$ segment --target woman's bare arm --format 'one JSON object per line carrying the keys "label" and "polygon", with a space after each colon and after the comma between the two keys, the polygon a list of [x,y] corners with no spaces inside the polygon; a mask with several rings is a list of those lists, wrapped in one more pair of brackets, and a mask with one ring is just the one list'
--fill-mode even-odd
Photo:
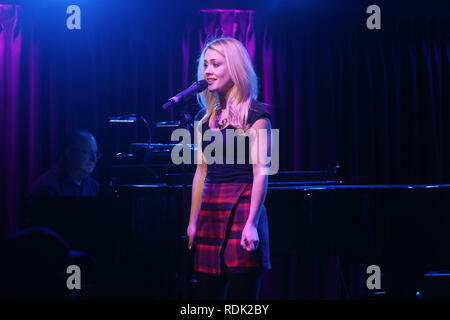
{"label": "woman's bare arm", "polygon": [[207,165],[205,161],[201,146],[202,137],[200,128],[197,128],[198,132],[197,137],[197,165],[192,184],[192,194],[190,216],[188,228],[187,233],[189,241],[188,248],[191,249],[192,247],[196,232],[198,219],[202,201],[202,197],[204,182],[206,177],[207,169]]}
{"label": "woman's bare arm", "polygon": [[254,129],[254,135],[251,139],[251,152],[253,167],[253,181],[249,214],[243,232],[241,240],[241,245],[248,251],[254,250],[258,247],[259,238],[256,229],[258,225],[261,209],[264,203],[267,191],[268,181],[268,174],[270,166],[271,144],[271,125],[269,120],[265,119],[258,119],[253,125],[251,129]]}

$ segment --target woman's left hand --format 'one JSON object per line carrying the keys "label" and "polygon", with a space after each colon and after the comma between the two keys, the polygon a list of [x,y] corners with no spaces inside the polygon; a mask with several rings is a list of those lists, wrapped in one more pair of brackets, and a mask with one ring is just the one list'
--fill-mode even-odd
{"label": "woman's left hand", "polygon": [[256,227],[251,225],[246,225],[243,230],[242,232],[241,241],[240,245],[246,250],[248,251],[252,251],[257,249],[259,245],[259,239],[258,232]]}

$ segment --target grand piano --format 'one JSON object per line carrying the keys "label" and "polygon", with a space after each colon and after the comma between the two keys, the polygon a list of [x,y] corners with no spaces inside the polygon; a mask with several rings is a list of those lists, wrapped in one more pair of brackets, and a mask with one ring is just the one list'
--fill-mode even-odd
{"label": "grand piano", "polygon": [[[450,223],[450,185],[345,185],[339,181],[325,180],[319,181],[270,182],[265,204],[268,211],[271,257],[288,263],[288,257],[336,257],[340,268],[355,262],[363,266],[378,265],[384,274],[383,289],[394,297],[409,297],[414,296],[424,274],[431,270],[442,270],[450,267],[450,256],[448,250]],[[174,275],[171,294],[176,298],[189,296],[189,287],[186,283],[190,280],[191,253],[186,251],[185,231],[188,222],[191,190],[189,185],[176,184],[172,185],[135,185],[124,184],[109,187],[109,191],[129,209],[124,214],[130,217],[129,234],[133,235],[129,252],[134,252],[139,261],[163,259],[161,265],[164,270],[169,264]],[[342,272],[339,280],[345,289],[347,278]],[[343,290],[343,299],[349,294]],[[284,277],[284,281],[289,281],[289,277]],[[365,283],[365,277],[359,281]]]}
{"label": "grand piano", "polygon": [[[338,276],[343,298],[348,298],[346,266],[356,262],[364,267],[375,264],[381,268],[383,275],[383,290],[395,297],[409,297],[414,296],[424,274],[431,270],[441,270],[450,268],[450,256],[448,250],[450,223],[450,185],[345,185],[336,175],[334,170],[310,172],[284,172],[270,178],[265,204],[268,212],[271,254],[272,260],[278,260],[285,271],[282,278],[280,294],[265,297],[285,299],[290,297],[283,291],[290,284],[289,259],[300,256],[304,261],[316,257],[335,257],[339,271]],[[74,249],[88,251],[98,258],[98,279],[96,286],[99,290],[93,296],[107,298],[134,298],[171,299],[190,298],[194,282],[192,270],[192,253],[186,250],[187,244],[185,234],[189,217],[192,171],[166,173],[165,180],[154,183],[145,183],[144,174],[138,174],[142,166],[129,165],[137,171],[130,175],[130,168],[122,168],[126,178],[140,176],[141,184],[133,184],[120,177],[103,187],[101,196],[91,199],[60,199],[56,202],[52,201],[42,210],[46,216],[43,223],[61,233]],[[363,287],[366,280],[363,275],[358,280]],[[155,177],[154,169],[148,171]]]}

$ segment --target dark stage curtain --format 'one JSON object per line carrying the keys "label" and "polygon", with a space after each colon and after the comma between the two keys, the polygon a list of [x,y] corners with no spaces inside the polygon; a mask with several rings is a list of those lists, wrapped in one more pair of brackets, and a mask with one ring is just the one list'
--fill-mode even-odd
{"label": "dark stage curtain", "polygon": [[[336,164],[342,165],[344,183],[356,184],[450,183],[450,125],[449,102],[450,20],[446,16],[426,17],[420,13],[410,16],[383,15],[382,30],[368,30],[365,25],[366,15],[325,11],[300,13],[280,10],[269,13],[249,10],[196,10],[183,15],[173,14],[167,9],[146,10],[127,6],[117,8],[86,3],[83,9],[82,30],[67,30],[65,23],[65,8],[60,4],[43,8],[0,4],[0,153],[0,207],[3,239],[18,228],[23,197],[32,182],[56,161],[60,139],[70,130],[81,127],[92,131],[97,138],[100,150],[121,140],[120,133],[112,135],[106,124],[107,116],[129,113],[141,114],[151,121],[177,120],[182,112],[196,113],[195,101],[183,110],[162,111],[161,104],[196,80],[196,61],[205,42],[212,37],[223,36],[236,37],[246,44],[260,79],[260,100],[269,104],[273,117],[273,127],[280,129],[280,170],[311,170],[326,169]],[[152,131],[153,142],[170,142],[170,131]],[[95,176],[106,183],[105,162],[100,161]],[[137,129],[134,138],[143,139]]]}

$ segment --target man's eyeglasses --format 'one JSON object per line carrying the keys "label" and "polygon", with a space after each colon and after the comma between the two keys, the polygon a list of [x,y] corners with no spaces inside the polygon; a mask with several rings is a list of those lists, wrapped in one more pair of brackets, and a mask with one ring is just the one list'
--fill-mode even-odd
{"label": "man's eyeglasses", "polygon": [[76,148],[74,150],[78,151],[78,152],[82,153],[87,156],[95,158],[97,160],[99,160],[101,158],[102,154],[99,152],[91,152]]}

